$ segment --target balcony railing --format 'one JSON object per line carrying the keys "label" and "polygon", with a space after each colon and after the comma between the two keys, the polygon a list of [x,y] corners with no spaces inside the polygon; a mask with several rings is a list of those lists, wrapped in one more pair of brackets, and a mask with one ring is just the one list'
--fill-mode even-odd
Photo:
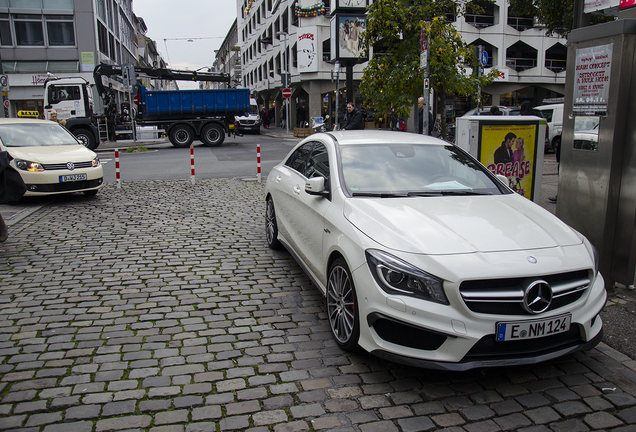
{"label": "balcony railing", "polygon": [[566,60],[556,59],[546,59],[545,62],[545,67],[553,72],[558,73],[562,72],[566,70],[567,63]]}
{"label": "balcony railing", "polygon": [[495,25],[494,24],[494,15],[487,15],[465,14],[465,22],[477,28],[483,28]]}
{"label": "balcony railing", "polygon": [[534,24],[534,19],[531,17],[508,17],[508,25],[514,28],[518,31],[524,31],[533,28]]}
{"label": "balcony railing", "polygon": [[506,57],[506,66],[517,71],[518,72],[533,68],[537,66],[537,58],[518,58]]}

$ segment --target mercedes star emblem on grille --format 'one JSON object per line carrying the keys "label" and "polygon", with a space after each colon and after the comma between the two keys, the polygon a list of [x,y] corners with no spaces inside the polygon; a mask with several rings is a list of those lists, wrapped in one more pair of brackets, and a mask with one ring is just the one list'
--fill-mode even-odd
{"label": "mercedes star emblem on grille", "polygon": [[550,306],[553,296],[553,291],[549,284],[543,280],[535,280],[528,284],[524,291],[523,309],[529,313],[534,314],[538,314],[547,310]]}
{"label": "mercedes star emblem on grille", "polygon": [[72,170],[76,169],[75,168],[75,167],[74,163],[70,162],[69,161],[66,165],[67,169]]}

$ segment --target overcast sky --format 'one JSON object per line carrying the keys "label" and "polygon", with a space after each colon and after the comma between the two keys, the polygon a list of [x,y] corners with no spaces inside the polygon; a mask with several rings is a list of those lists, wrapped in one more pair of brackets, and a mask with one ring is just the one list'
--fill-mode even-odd
{"label": "overcast sky", "polygon": [[[143,18],[148,29],[146,35],[156,41],[158,50],[171,69],[184,69],[195,70],[199,68],[212,66],[215,56],[214,50],[219,49],[231,26],[236,18],[236,0],[133,0],[133,12],[138,16]],[[192,39],[192,43],[184,40],[177,39]]]}

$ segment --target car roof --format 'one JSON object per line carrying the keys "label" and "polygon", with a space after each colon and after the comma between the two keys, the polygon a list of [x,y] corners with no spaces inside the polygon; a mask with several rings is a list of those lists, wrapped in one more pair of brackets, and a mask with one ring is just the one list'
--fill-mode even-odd
{"label": "car roof", "polygon": [[559,103],[557,104],[552,104],[537,106],[533,108],[537,109],[547,109],[556,108],[564,105],[563,103]]}
{"label": "car roof", "polygon": [[[353,145],[376,144],[422,144],[449,145],[449,143],[439,139],[427,135],[404,132],[391,131],[385,130],[352,130],[350,131],[337,131],[325,133],[327,135],[329,135],[337,140],[338,145]],[[309,136],[316,138],[318,134]]]}
{"label": "car roof", "polygon": [[0,125],[7,124],[17,124],[32,123],[39,124],[37,123],[44,124],[57,124],[57,123],[47,120],[27,118],[0,118]]}

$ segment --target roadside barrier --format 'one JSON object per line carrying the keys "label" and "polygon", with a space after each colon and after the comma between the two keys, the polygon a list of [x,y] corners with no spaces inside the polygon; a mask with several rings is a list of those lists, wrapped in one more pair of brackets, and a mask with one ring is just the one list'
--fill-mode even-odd
{"label": "roadside barrier", "polygon": [[121,189],[120,171],[119,158],[119,150],[115,148],[115,165],[116,177],[117,189]]}
{"label": "roadside barrier", "polygon": [[261,161],[260,144],[257,144],[257,180],[260,184],[261,182]]}
{"label": "roadside barrier", "polygon": [[190,179],[193,186],[195,183],[195,174],[194,155],[194,145],[192,142],[190,145],[191,166],[191,177]]}

